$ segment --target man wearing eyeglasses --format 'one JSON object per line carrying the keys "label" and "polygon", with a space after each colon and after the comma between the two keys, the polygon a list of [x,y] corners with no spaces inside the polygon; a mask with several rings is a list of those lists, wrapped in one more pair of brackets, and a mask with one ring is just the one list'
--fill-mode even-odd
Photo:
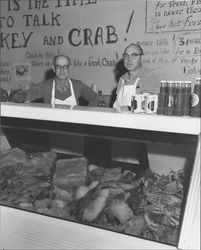
{"label": "man wearing eyeglasses", "polygon": [[80,81],[79,80],[71,79],[69,76],[70,58],[64,55],[58,55],[54,57],[53,65],[53,69],[56,76],[52,79],[46,80],[40,83],[34,85],[29,88],[26,92],[27,95],[26,100],[33,101],[37,99],[42,98],[45,103],[50,103],[53,105],[58,104],[76,106],[74,105],[79,105],[79,98],[82,98],[89,102],[89,106],[98,106],[98,97],[96,92],[95,92],[89,87]]}
{"label": "man wearing eyeglasses", "polygon": [[142,93],[147,92],[158,94],[160,87],[160,82],[158,78],[150,71],[142,65],[142,61],[143,51],[141,47],[137,44],[131,43],[125,49],[123,55],[124,67],[126,68],[127,72],[123,75],[121,77],[118,84],[117,89],[116,95],[117,95],[116,99],[113,105],[113,107],[119,111],[127,111],[129,106],[131,102],[131,95],[138,94]]}

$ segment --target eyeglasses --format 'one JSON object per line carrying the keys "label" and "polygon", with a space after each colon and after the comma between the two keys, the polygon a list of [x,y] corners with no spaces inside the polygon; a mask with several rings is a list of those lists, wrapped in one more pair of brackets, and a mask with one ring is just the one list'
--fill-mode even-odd
{"label": "eyeglasses", "polygon": [[69,70],[69,65],[62,65],[64,66],[59,65],[55,65],[55,70],[60,71],[63,69],[63,71],[65,71]]}
{"label": "eyeglasses", "polygon": [[123,53],[122,55],[125,60],[128,60],[129,56],[131,59],[136,59],[137,57],[142,55],[143,54],[138,54],[134,53],[130,54],[130,55],[126,53]]}

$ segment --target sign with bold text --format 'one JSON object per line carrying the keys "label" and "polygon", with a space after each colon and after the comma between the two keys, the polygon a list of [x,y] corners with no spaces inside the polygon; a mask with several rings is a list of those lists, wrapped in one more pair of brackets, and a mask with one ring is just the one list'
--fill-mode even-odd
{"label": "sign with bold text", "polygon": [[[144,51],[143,64],[148,68],[154,71],[161,79],[178,80],[188,80],[195,81],[196,76],[200,75],[201,39],[201,19],[201,0],[189,0],[185,1],[177,0],[158,1],[148,0],[104,0],[0,0],[1,7],[0,28],[1,28],[0,37],[1,61],[0,78],[2,87],[8,89],[21,87],[27,89],[32,82],[37,83],[51,75],[52,62],[55,55],[62,53],[68,55],[71,59],[70,76],[79,79],[90,86],[95,83],[104,94],[110,94],[115,88],[122,69],[122,54],[126,46],[132,42],[140,44]],[[21,76],[18,69],[26,71]]]}

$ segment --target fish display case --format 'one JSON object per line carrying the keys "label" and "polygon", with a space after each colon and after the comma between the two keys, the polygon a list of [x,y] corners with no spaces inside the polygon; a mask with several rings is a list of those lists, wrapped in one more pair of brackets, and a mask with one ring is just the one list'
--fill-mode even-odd
{"label": "fish display case", "polygon": [[[54,106],[43,104],[23,104],[1,103],[1,127],[12,148],[1,150],[0,168],[1,242],[3,249],[17,247],[23,249],[30,247],[36,249],[44,248],[86,249],[199,249],[200,221],[200,118],[180,117],[126,113],[116,113],[112,108]],[[49,142],[49,138],[53,133],[55,138],[63,138],[66,134],[91,139],[92,147],[101,149],[100,144],[105,140],[122,141],[126,143],[137,143],[144,152],[140,154],[143,164],[139,165],[112,160],[100,153],[95,157],[90,157],[89,150],[84,149],[80,155],[69,154],[55,150]],[[152,145],[159,149],[165,145],[174,149],[175,145],[180,147],[186,155],[185,163],[179,168],[172,166],[170,160],[159,155],[155,162],[149,162],[147,155],[146,147],[139,145]],[[158,171],[154,170],[154,163],[159,165]],[[161,171],[169,164],[169,171]],[[73,143],[66,139],[65,144]],[[94,161],[99,154],[101,159]],[[85,143],[84,147],[90,144]]]}

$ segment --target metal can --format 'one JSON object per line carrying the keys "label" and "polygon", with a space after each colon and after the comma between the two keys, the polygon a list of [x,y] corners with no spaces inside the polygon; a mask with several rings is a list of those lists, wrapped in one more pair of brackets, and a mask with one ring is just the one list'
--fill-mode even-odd
{"label": "metal can", "polygon": [[158,99],[158,103],[157,114],[162,115],[164,114],[166,103],[167,87],[167,82],[165,80],[161,80],[160,93],[159,91]]}
{"label": "metal can", "polygon": [[157,112],[158,104],[158,95],[154,94],[151,94],[146,96],[145,105],[145,113],[149,114],[153,114]]}
{"label": "metal can", "polygon": [[167,89],[166,102],[164,114],[167,115],[173,115],[174,106],[175,100],[175,88],[176,90],[175,86],[174,81],[168,81],[167,85]]}
{"label": "metal can", "polygon": [[145,95],[141,94],[137,94],[133,96],[132,95],[131,106],[131,111],[135,113],[140,113],[144,112],[145,102]]}
{"label": "metal can", "polygon": [[184,116],[188,116],[190,115],[191,99],[191,88],[192,82],[190,81],[184,81],[184,91],[183,106],[183,114]]}

